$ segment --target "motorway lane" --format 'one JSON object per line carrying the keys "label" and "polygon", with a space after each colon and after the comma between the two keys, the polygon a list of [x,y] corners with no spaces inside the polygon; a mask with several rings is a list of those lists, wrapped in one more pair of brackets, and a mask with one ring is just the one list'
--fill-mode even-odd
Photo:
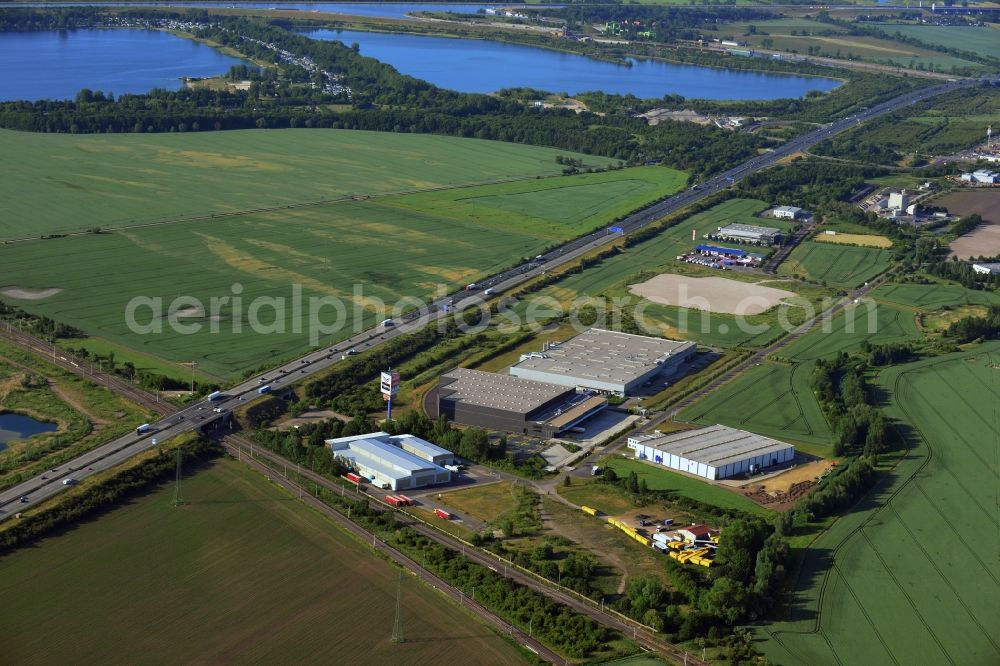
{"label": "motorway lane", "polygon": [[[486,298],[480,291],[460,291],[440,299],[400,318],[394,326],[371,329],[357,334],[328,348],[322,348],[227,390],[219,400],[188,406],[154,425],[150,433],[128,435],[91,451],[64,465],[55,472],[38,476],[0,493],[0,521],[17,511],[28,508],[64,489],[63,480],[70,476],[77,480],[125,460],[150,446],[152,435],[162,442],[174,435],[199,429],[220,418],[244,401],[257,397],[262,386],[271,386],[271,392],[278,392],[341,361],[348,349],[361,353],[396,337],[416,331],[426,325],[485,302]],[[913,91],[802,135],[766,154],[758,156],[705,182],[628,216],[617,224],[627,234],[638,230],[657,220],[727,188],[747,176],[866,120],[943,93],[997,79],[962,80]],[[569,242],[538,259],[512,268],[479,283],[479,288],[492,290],[492,295],[497,295],[574,259],[585,253],[617,240],[621,236],[602,229]]]}

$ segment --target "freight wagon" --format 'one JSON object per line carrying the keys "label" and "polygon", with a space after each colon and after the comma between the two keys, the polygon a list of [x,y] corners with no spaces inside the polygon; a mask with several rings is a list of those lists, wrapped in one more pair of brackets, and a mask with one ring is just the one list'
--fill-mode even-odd
{"label": "freight wagon", "polygon": [[442,509],[435,509],[434,512],[437,516],[445,520],[450,520],[452,517],[450,513]]}
{"label": "freight wagon", "polygon": [[581,506],[581,509],[583,512],[593,516],[596,516],[598,512],[596,509],[586,506]]}

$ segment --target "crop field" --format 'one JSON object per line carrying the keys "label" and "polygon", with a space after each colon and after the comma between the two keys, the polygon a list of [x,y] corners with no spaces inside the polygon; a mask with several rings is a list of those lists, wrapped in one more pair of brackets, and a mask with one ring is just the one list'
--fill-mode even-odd
{"label": "crop field", "polygon": [[[17,168],[2,171],[7,194],[0,203],[0,240],[101,228],[110,228],[295,205],[354,196],[405,192],[562,173],[554,158],[566,151],[499,142],[428,135],[321,129],[292,129],[156,134],[73,135],[28,133],[0,130],[0,154]],[[613,162],[606,158],[572,154],[591,167],[605,166]]]}
{"label": "crop field", "polygon": [[862,306],[849,309],[846,313],[834,319],[828,331],[820,329],[811,332],[779,352],[788,363],[767,363],[755,367],[678,414],[678,419],[706,425],[721,423],[797,444],[813,453],[826,455],[835,438],[813,395],[811,380],[815,359],[828,358],[839,353],[855,351],[864,339],[876,345],[915,339],[921,337],[912,314],[903,309],[877,303],[874,308]]}
{"label": "crop field", "polygon": [[615,470],[619,477],[626,476],[634,471],[640,479],[644,479],[651,490],[663,490],[717,506],[745,511],[769,516],[772,512],[748,499],[740,494],[706,481],[702,481],[649,463],[627,458],[612,458],[607,461],[607,467]]}
{"label": "crop field", "polygon": [[959,285],[943,284],[913,284],[904,283],[880,286],[870,294],[876,300],[900,305],[925,311],[932,311],[947,307],[954,307],[966,305],[988,305],[1000,303],[1000,296],[994,292],[968,289]]}
{"label": "crop field", "polygon": [[838,232],[837,234],[831,234],[821,233],[816,236],[814,241],[835,244],[842,244],[881,248],[888,248],[892,246],[892,241],[888,237],[877,235],[842,233]]}
{"label": "crop field", "polygon": [[754,34],[750,34],[750,23],[732,23],[720,25],[713,36],[732,37],[753,47],[774,49],[805,54],[812,48],[818,50],[817,55],[835,58],[848,58],[912,68],[920,66],[930,69],[949,70],[953,67],[980,68],[978,63],[931,49],[882,38],[848,34],[845,29],[809,19],[796,17],[752,22],[756,30]]}
{"label": "crop field", "polygon": [[1000,485],[996,460],[996,435],[1000,428],[1000,343],[993,342],[975,349],[883,370],[877,384],[889,394],[888,416],[899,423],[912,449],[855,510],[841,518],[808,549],[788,620],[757,627],[757,647],[774,663],[840,664],[845,663],[940,663],[993,664],[1000,661],[1000,630],[992,620],[1000,592],[1000,526],[996,510]]}
{"label": "crop field", "polygon": [[[683,174],[666,168],[646,167],[619,171],[507,183],[248,214],[0,246],[0,284],[29,289],[61,289],[43,299],[11,301],[26,309],[78,327],[86,333],[175,363],[195,361],[201,371],[223,378],[309,349],[310,315],[330,326],[320,344],[344,338],[392,314],[393,306],[405,297],[423,299],[440,291],[452,290],[545,249],[553,241],[586,232],[645,202],[678,190],[683,184]],[[137,333],[124,316],[129,302],[136,297],[162,300],[160,317],[148,306],[137,310],[136,322],[160,327],[162,332]],[[178,296],[189,300],[178,305],[180,327],[163,320]],[[343,308],[311,306],[310,299],[336,298]],[[295,292],[301,289],[301,318],[296,319]]]}
{"label": "crop field", "polygon": [[995,58],[1000,58],[1000,31],[995,27],[981,26],[948,26],[901,24],[890,24],[886,23],[878,26],[890,34],[898,32],[907,37],[914,38],[926,43],[944,46]]}
{"label": "crop field", "polygon": [[183,481],[185,507],[171,507],[172,486],[164,487],[107,514],[0,559],[0,586],[7,606],[18,611],[6,614],[0,635],[7,662],[60,662],[85,660],[103,663],[119,662],[122,654],[142,655],[140,661],[198,663],[239,662],[276,663],[337,662],[347,653],[355,663],[526,663],[516,648],[431,588],[404,574],[402,588],[404,644],[390,642],[396,605],[398,571],[316,513],[235,461],[223,460]]}
{"label": "crop field", "polygon": [[802,274],[811,280],[839,287],[855,287],[885,271],[889,266],[891,252],[882,249],[818,243],[813,241],[805,241],[795,248],[789,256],[779,267],[778,273],[787,275]]}

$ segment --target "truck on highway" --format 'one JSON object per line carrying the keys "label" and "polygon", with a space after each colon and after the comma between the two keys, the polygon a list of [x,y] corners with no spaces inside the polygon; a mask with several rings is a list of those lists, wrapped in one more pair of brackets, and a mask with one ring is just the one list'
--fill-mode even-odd
{"label": "truck on highway", "polygon": [[152,426],[148,423],[146,423],[141,425],[136,428],[136,434],[142,434],[150,431]]}
{"label": "truck on highway", "polygon": [[215,391],[209,394],[205,397],[209,401],[213,401],[224,397],[221,391]]}
{"label": "truck on highway", "polygon": [[258,394],[263,394],[267,393],[271,391],[271,386],[269,385],[265,385],[258,388]]}
{"label": "truck on highway", "polygon": [[391,319],[386,319],[381,322],[380,325],[382,328],[386,328],[395,326],[395,322],[390,318]]}

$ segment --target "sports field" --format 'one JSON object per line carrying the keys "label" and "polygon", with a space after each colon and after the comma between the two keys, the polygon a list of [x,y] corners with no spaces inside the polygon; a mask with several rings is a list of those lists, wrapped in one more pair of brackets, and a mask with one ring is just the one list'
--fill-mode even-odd
{"label": "sports field", "polygon": [[[0,285],[62,290],[42,300],[7,300],[113,342],[177,363],[195,361],[203,372],[228,379],[247,369],[307,350],[309,339],[310,298],[332,297],[342,302],[344,311],[327,306],[321,317],[325,323],[342,322],[339,332],[322,337],[323,345],[382,320],[403,297],[420,298],[454,289],[544,250],[554,242],[586,232],[646,203],[682,188],[685,175],[665,167],[642,168],[445,190],[429,193],[386,197],[143,227],[0,246]],[[199,331],[188,335],[162,321],[162,333],[136,334],[125,319],[127,304],[135,297],[162,299],[164,318],[171,303],[181,296],[194,300],[180,305],[181,323],[201,326]],[[294,289],[301,288],[301,332],[295,330]],[[148,307],[135,320],[148,325],[156,319]],[[252,335],[254,318],[269,332]],[[274,300],[258,303],[257,317],[252,307],[258,296]],[[371,299],[381,300],[389,309],[383,314]]]}
{"label": "sports field", "polygon": [[891,252],[883,249],[819,243],[812,241],[804,241],[792,251],[788,258],[779,266],[778,273],[785,275],[803,275],[810,280],[840,287],[856,287],[885,271],[889,266]]}
{"label": "sports field", "polygon": [[94,662],[199,663],[340,663],[348,654],[352,663],[526,663],[513,646],[437,592],[404,573],[402,587],[403,644],[392,643],[398,571],[315,512],[233,460],[221,461],[183,481],[183,495],[189,504],[172,508],[170,485],[88,522],[0,560],[0,586],[7,611],[0,633],[5,661],[12,663]]}
{"label": "sports field", "polygon": [[906,457],[855,510],[839,520],[808,550],[791,608],[793,619],[757,627],[757,646],[773,663],[844,664],[994,664],[1000,662],[1000,629],[994,620],[1000,591],[1000,523],[996,511],[1000,481],[996,460],[997,434],[1000,430],[1000,343],[994,342],[975,349],[883,370],[877,383],[889,395],[888,415],[899,423],[912,448]]}
{"label": "sports field", "polygon": [[[393,193],[559,174],[563,167],[555,162],[556,155],[572,155],[566,151],[500,142],[429,135],[321,129],[292,129],[150,134],[78,135],[29,133],[0,130],[0,152],[6,164],[18,166],[2,170],[6,194],[0,201],[0,239],[35,237],[40,235],[138,224],[288,206],[352,196]],[[591,167],[612,164],[608,158],[571,154]]]}

